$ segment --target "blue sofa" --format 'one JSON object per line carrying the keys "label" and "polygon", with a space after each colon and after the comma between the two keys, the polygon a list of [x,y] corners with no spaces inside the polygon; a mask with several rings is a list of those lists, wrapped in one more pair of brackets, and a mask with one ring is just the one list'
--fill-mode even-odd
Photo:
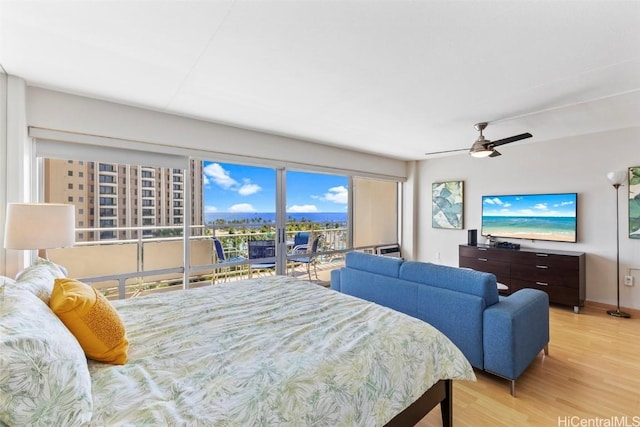
{"label": "blue sofa", "polygon": [[472,366],[511,380],[511,393],[515,396],[515,381],[542,350],[548,355],[549,329],[549,308],[548,295],[542,291],[531,289],[522,289],[507,297],[498,296],[496,277],[492,274],[466,269],[355,252],[346,253],[345,267],[332,271],[331,280],[331,289],[383,305],[427,322],[445,334],[465,355]]}

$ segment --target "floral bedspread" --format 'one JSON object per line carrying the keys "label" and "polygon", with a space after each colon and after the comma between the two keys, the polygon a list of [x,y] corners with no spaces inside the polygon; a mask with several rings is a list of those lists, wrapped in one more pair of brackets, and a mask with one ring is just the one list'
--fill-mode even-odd
{"label": "floral bedspread", "polygon": [[430,325],[389,309],[284,275],[263,278],[113,302],[126,325],[129,342],[129,362],[121,367],[89,361],[94,403],[93,426],[110,425],[321,426],[366,426],[383,425],[409,405],[440,379],[475,379],[472,368],[459,350],[443,335]]}

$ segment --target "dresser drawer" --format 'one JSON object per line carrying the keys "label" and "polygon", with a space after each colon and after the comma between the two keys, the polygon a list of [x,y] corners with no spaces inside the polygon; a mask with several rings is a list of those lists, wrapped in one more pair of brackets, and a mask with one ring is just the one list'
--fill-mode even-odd
{"label": "dresser drawer", "polygon": [[549,254],[541,252],[535,252],[517,251],[512,254],[511,261],[514,264],[518,264],[538,266],[543,266],[549,268],[566,269],[576,271],[579,269],[579,258],[574,256],[566,256],[553,254]]}
{"label": "dresser drawer", "polygon": [[540,263],[535,265],[511,265],[511,278],[532,283],[540,282],[552,286],[562,286],[576,289],[580,286],[578,271],[577,269],[562,269],[557,266],[550,267]]}
{"label": "dresser drawer", "polygon": [[511,294],[518,290],[527,288],[532,289],[538,289],[544,291],[549,295],[549,299],[551,303],[575,306],[582,306],[584,301],[580,300],[580,294],[573,288],[558,286],[546,286],[538,284],[534,282],[524,281],[512,278],[511,285]]}
{"label": "dresser drawer", "polygon": [[480,258],[488,260],[509,263],[511,254],[508,250],[503,250],[491,248],[464,246],[459,246],[459,256],[462,257],[476,258]]}
{"label": "dresser drawer", "polygon": [[491,273],[495,275],[498,282],[502,283],[508,286],[510,279],[510,265],[507,263],[485,260],[482,258],[459,257],[459,266],[463,268],[471,268],[471,269],[483,272]]}

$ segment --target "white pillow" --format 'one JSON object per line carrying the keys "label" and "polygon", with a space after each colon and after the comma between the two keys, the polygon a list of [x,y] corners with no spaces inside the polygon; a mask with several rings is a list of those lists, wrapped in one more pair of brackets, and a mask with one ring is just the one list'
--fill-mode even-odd
{"label": "white pillow", "polygon": [[0,313],[0,424],[13,425],[47,426],[58,425],[88,425],[91,419],[93,407],[91,392],[91,382],[85,355],[77,341],[47,305],[29,291],[12,286],[5,289],[5,300]]}
{"label": "white pillow", "polygon": [[0,284],[2,284],[2,283],[11,285],[15,284],[15,280],[5,276],[0,276]]}
{"label": "white pillow", "polygon": [[48,260],[39,258],[33,264],[18,274],[14,286],[28,290],[39,298],[48,305],[55,279],[65,277],[65,274],[60,266]]}

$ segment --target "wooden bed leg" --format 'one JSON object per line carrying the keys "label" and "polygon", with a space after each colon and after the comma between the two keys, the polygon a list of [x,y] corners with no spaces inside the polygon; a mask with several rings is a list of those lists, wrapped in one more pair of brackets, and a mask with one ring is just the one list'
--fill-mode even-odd
{"label": "wooden bed leg", "polygon": [[453,390],[453,383],[451,379],[447,379],[445,382],[445,390],[446,396],[440,403],[442,419],[442,427],[453,427],[453,398],[452,394]]}
{"label": "wooden bed leg", "polygon": [[452,394],[453,386],[453,380],[448,379],[446,380],[440,380],[428,390],[417,400],[387,423],[384,427],[403,427],[416,425],[421,420],[433,409],[440,405],[443,427],[453,427],[453,398]]}

